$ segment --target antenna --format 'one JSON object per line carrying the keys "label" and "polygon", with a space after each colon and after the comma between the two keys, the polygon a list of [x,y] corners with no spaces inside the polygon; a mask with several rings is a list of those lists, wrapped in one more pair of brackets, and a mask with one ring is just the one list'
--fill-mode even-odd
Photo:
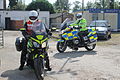
{"label": "antenna", "polygon": [[3,6],[5,10],[6,8],[6,0],[3,0]]}

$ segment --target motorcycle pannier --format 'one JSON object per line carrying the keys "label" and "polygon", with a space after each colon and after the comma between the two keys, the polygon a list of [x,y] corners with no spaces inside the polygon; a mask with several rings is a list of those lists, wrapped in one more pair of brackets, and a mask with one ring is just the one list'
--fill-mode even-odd
{"label": "motorcycle pannier", "polygon": [[16,49],[17,51],[21,51],[23,47],[23,43],[24,39],[25,38],[19,37],[17,39],[16,37],[16,42],[15,43]]}

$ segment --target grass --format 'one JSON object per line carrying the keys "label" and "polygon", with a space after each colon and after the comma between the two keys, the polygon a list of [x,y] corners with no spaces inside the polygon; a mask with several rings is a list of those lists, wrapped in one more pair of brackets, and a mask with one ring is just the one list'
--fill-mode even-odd
{"label": "grass", "polygon": [[112,38],[108,40],[98,40],[97,45],[102,46],[115,45],[116,45],[120,44],[120,33],[116,32],[118,33],[112,33]]}

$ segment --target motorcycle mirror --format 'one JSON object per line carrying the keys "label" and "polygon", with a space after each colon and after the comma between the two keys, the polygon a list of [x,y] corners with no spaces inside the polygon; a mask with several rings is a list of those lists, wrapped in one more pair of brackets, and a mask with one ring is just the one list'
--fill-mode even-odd
{"label": "motorcycle mirror", "polygon": [[49,32],[48,35],[52,36],[52,34],[53,33]]}

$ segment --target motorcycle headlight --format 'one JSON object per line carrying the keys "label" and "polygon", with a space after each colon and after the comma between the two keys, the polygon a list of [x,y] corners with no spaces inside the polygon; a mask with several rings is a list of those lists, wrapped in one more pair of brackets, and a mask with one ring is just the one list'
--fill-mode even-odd
{"label": "motorcycle headlight", "polygon": [[106,34],[108,32],[105,31],[102,33]]}
{"label": "motorcycle headlight", "polygon": [[47,43],[45,42],[43,43],[42,44],[42,48],[45,48],[47,45]]}
{"label": "motorcycle headlight", "polygon": [[33,42],[34,47],[39,48],[40,46],[40,44],[36,42]]}
{"label": "motorcycle headlight", "polygon": [[63,34],[65,31],[63,29],[60,34]]}

